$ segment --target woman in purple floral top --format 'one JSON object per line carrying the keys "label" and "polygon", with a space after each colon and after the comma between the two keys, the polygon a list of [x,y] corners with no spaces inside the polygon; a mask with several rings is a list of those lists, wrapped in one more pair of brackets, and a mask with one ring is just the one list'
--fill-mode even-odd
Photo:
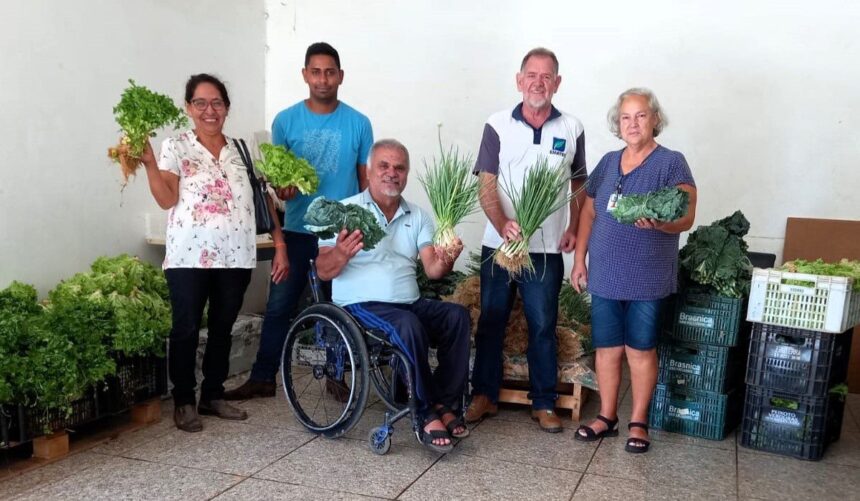
{"label": "woman in purple floral top", "polygon": [[[610,129],[627,144],[625,148],[605,155],[588,179],[586,186],[587,198],[581,212],[571,282],[578,291],[586,284],[592,298],[592,337],[596,352],[596,370],[602,407],[596,419],[578,429],[575,438],[584,442],[618,434],[617,402],[621,379],[622,356],[626,355],[631,375],[632,410],[625,450],[632,453],[646,453],[650,446],[647,423],[648,407],[656,384],[658,367],[656,348],[662,300],[676,290],[679,234],[691,228],[695,217],[696,191],[694,180],[683,155],[657,144],[655,138],[667,123],[656,97],[648,89],[631,89],[621,94],[608,116]],[[646,193],[675,185],[690,194],[688,214],[672,222],[640,219],[631,226],[618,223],[610,214],[618,200],[627,195]],[[585,262],[586,254],[590,254],[588,269]]]}
{"label": "woman in purple floral top", "polygon": [[[223,83],[212,75],[198,74],[191,77],[186,85],[185,99],[186,111],[194,123],[194,129],[164,140],[157,162],[149,143],[141,159],[145,167],[151,192],[160,207],[169,211],[166,233],[166,253],[163,265],[169,289],[172,308],[172,327],[169,338],[169,375],[173,384],[174,420],[177,428],[190,432],[203,430],[198,412],[226,419],[247,419],[246,412],[229,405],[223,400],[223,384],[228,372],[232,325],[236,319],[256,261],[256,233],[253,197],[246,167],[231,140],[223,134],[223,127],[230,108],[229,96]],[[196,406],[196,355],[203,310],[208,301],[208,339],[204,356],[200,403]],[[277,283],[289,273],[286,249],[279,226],[272,231],[276,251],[272,267],[273,278]],[[278,219],[270,206],[276,227]]]}

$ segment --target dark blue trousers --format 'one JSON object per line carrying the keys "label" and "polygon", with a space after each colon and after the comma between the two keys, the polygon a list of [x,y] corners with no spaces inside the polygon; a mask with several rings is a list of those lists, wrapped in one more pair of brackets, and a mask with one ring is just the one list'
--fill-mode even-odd
{"label": "dark blue trousers", "polygon": [[[457,304],[422,298],[411,304],[372,302],[356,303],[345,308],[367,328],[382,330],[388,334],[390,341],[404,351],[411,362],[419,413],[425,415],[431,405],[442,404],[457,409],[460,405],[468,375],[471,322],[467,309]],[[428,350],[431,346],[437,349],[438,368],[431,370],[428,359]]]}

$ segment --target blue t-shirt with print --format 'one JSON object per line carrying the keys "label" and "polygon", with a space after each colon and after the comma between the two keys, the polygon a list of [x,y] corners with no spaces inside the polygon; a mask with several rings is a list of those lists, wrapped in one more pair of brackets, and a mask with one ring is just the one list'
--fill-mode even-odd
{"label": "blue t-shirt with print", "polygon": [[618,223],[607,209],[610,196],[620,187],[622,196],[645,193],[681,184],[695,185],[691,172],[684,156],[680,153],[658,145],[639,167],[622,177],[620,163],[623,150],[606,153],[589,177],[586,184],[586,192],[594,201],[595,216],[588,245],[588,292],[607,299],[622,300],[654,300],[663,298],[677,290],[679,235],[666,233],[652,229],[640,229],[633,226]]}
{"label": "blue t-shirt with print", "polygon": [[304,216],[312,200],[320,196],[335,200],[341,200],[360,192],[356,166],[366,164],[368,155],[373,142],[372,128],[368,118],[353,108],[342,102],[329,114],[312,113],[302,101],[278,113],[272,124],[272,140],[274,145],[283,145],[298,156],[304,158],[315,168],[320,179],[319,189],[316,193],[305,195],[298,193],[293,199],[286,202],[285,220],[283,226],[286,231],[308,233],[304,226]]}

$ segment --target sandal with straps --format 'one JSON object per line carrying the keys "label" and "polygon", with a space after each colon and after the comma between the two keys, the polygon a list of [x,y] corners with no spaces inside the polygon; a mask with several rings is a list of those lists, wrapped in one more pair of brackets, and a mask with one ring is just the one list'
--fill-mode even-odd
{"label": "sandal with straps", "polygon": [[[435,412],[446,427],[451,437],[460,439],[469,436],[470,431],[464,422],[450,407],[440,404],[435,407]],[[449,414],[455,416],[450,420],[446,422],[444,416]],[[461,428],[464,430],[459,433],[454,433],[457,428]]]}
{"label": "sandal with straps", "polygon": [[[644,453],[648,451],[650,447],[650,441],[646,439],[630,437],[627,441],[625,447],[625,451],[629,453],[638,454]],[[647,434],[648,431],[648,427],[646,423],[640,422],[630,422],[628,425],[628,430],[636,427],[644,429]]]}
{"label": "sandal with straps", "polygon": [[[607,424],[607,429],[599,432],[595,432],[594,429],[586,425],[581,425],[576,431],[574,439],[585,442],[591,442],[596,441],[604,437],[613,437],[618,435],[618,419],[611,420],[599,414],[595,418]],[[581,431],[585,431],[585,435],[582,435]]]}
{"label": "sandal with straps", "polygon": [[[435,452],[444,453],[452,452],[454,445],[451,436],[446,430],[437,430],[425,431],[424,428],[433,421],[440,420],[433,412],[424,421],[418,435],[421,444]],[[432,442],[439,439],[447,439],[449,443],[445,445],[439,445]]]}

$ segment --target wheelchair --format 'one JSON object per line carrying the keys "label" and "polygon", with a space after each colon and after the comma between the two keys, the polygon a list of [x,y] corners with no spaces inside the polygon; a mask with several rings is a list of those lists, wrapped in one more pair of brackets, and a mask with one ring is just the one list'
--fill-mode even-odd
{"label": "wheelchair", "polygon": [[412,431],[420,441],[421,427],[417,416],[412,367],[406,354],[390,342],[384,332],[365,328],[346,310],[324,299],[314,262],[310,262],[309,281],[313,303],[298,314],[290,326],[282,351],[280,372],[287,401],[299,422],[310,431],[328,438],[337,438],[351,430],[360,420],[366,405],[371,385],[387,408],[382,425],[373,428],[368,435],[369,447],[374,454],[384,455],[390,450],[394,423],[407,416],[411,417]]}

